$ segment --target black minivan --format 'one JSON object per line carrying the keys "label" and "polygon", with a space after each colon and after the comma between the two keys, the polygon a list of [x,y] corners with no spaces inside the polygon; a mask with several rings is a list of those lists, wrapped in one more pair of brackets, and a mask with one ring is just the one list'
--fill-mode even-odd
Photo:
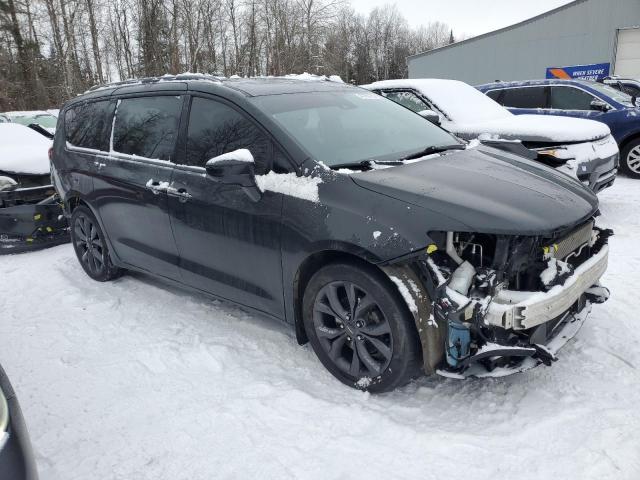
{"label": "black minivan", "polygon": [[105,85],[69,101],[61,111],[52,153],[52,177],[70,221],[74,249],[85,272],[96,281],[112,280],[126,270],[143,271],[282,320],[294,326],[300,344],[309,341],[323,365],[344,384],[375,392],[389,391],[424,373],[454,377],[502,375],[553,362],[557,350],[576,333],[593,303],[605,301],[609,292],[597,283],[607,266],[609,231],[595,227],[598,199],[574,179],[537,163],[488,146],[469,146],[413,112],[372,92],[335,82],[286,79],[221,79],[196,74]]}

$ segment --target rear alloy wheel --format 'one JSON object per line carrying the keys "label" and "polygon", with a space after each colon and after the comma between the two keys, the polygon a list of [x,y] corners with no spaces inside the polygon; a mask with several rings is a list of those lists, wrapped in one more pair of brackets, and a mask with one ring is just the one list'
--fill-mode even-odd
{"label": "rear alloy wheel", "polygon": [[622,168],[627,174],[633,178],[640,178],[640,139],[638,139],[633,141],[624,148],[621,153],[622,158],[621,163]]}
{"label": "rear alloy wheel", "polygon": [[104,236],[92,212],[86,206],[79,206],[74,211],[71,218],[71,236],[74,249],[82,267],[91,278],[98,281],[109,281],[121,275],[121,270],[114,266],[111,262],[107,245],[104,240]]}
{"label": "rear alloy wheel", "polygon": [[316,354],[328,370],[345,384],[374,392],[381,392],[391,390],[408,382],[419,373],[419,354],[417,336],[412,318],[394,286],[379,272],[346,264],[337,264],[325,267],[316,273],[309,282],[304,299],[305,329]]}

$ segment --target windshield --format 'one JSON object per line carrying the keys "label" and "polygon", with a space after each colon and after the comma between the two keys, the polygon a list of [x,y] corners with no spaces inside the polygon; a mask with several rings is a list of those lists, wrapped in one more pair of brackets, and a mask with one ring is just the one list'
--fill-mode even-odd
{"label": "windshield", "polygon": [[331,166],[357,163],[369,160],[378,161],[393,161],[429,147],[444,147],[460,143],[455,137],[404,107],[371,92],[354,88],[349,90],[275,95],[253,98],[254,103],[271,117],[288,133],[316,160]]}
{"label": "windshield", "polygon": [[615,101],[621,104],[628,106],[634,106],[632,101],[632,97],[626,93],[608,85],[603,84],[595,82],[590,82],[589,85],[592,89],[611,98]]}
{"label": "windshield", "polygon": [[20,116],[14,117],[14,122],[27,126],[34,123],[40,125],[45,128],[56,128],[57,118],[52,115],[48,114],[38,114],[31,116]]}

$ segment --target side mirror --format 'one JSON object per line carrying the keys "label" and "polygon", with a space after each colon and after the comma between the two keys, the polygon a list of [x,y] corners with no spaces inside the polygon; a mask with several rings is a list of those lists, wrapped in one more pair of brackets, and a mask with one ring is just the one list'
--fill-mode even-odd
{"label": "side mirror", "polygon": [[262,197],[262,191],[258,188],[255,177],[255,161],[250,151],[246,149],[239,149],[234,151],[220,155],[211,159],[206,162],[205,167],[208,177],[212,180],[227,185],[233,185],[242,188],[252,201],[259,201]]}
{"label": "side mirror", "polygon": [[594,99],[590,104],[591,110],[593,110],[605,112],[609,111],[610,108],[608,104],[603,101],[598,99]]}
{"label": "side mirror", "polygon": [[436,125],[440,125],[440,118],[439,114],[434,111],[429,109],[425,109],[418,112],[416,113],[432,123]]}

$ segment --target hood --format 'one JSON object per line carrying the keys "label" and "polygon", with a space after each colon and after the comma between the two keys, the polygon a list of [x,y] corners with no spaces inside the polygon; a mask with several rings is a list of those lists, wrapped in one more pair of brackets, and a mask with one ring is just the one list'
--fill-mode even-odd
{"label": "hood", "polygon": [[493,148],[481,147],[425,159],[417,162],[389,168],[358,173],[351,175],[352,180],[359,186],[451,218],[467,226],[470,231],[485,233],[535,235],[550,234],[574,226],[594,214],[598,207],[597,197],[573,178],[540,164]]}
{"label": "hood", "polygon": [[486,134],[509,140],[519,140],[531,142],[568,143],[574,143],[587,142],[604,138],[610,134],[610,129],[606,124],[591,120],[549,115],[513,115],[508,117],[479,122],[459,122],[443,121],[442,127],[465,138],[475,138],[481,135]]}
{"label": "hood", "polygon": [[50,173],[50,162],[48,156],[48,149],[52,146],[52,141],[28,127],[14,123],[4,123],[0,125],[0,171],[7,173],[42,175]]}

